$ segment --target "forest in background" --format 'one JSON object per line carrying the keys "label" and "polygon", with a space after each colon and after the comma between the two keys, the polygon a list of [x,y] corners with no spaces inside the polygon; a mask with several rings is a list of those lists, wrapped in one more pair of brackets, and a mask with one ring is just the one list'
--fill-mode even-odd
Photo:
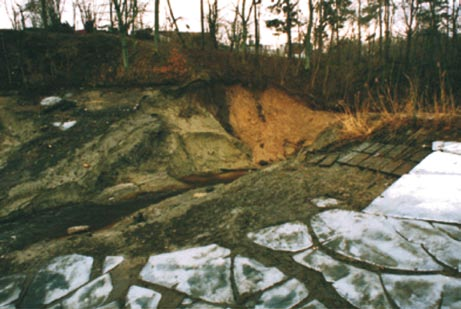
{"label": "forest in background", "polygon": [[[155,0],[155,19],[153,29],[142,28],[141,17],[145,5],[139,0],[109,0],[109,22],[106,30],[101,33],[94,2],[74,0],[86,32],[77,34],[72,27],[61,21],[61,0],[28,0],[23,5],[17,4],[10,12],[11,20],[16,31],[3,31],[0,35],[2,56],[0,60],[1,85],[3,89],[85,86],[115,86],[181,84],[197,79],[228,83],[242,83],[259,89],[274,84],[306,99],[314,106],[324,109],[368,110],[413,113],[420,111],[456,113],[461,105],[461,43],[459,39],[460,9],[456,0],[303,0],[240,0],[234,4],[232,12],[226,13],[229,21],[224,22],[217,0],[206,2],[199,0],[201,33],[188,33],[179,28],[177,21],[181,18],[175,15],[168,0],[170,31],[161,28],[159,20],[159,0]],[[260,28],[262,23],[288,39],[285,48],[277,53],[260,44]],[[271,19],[262,19],[263,3],[273,14]],[[301,7],[308,8],[306,13],[301,12]]]}

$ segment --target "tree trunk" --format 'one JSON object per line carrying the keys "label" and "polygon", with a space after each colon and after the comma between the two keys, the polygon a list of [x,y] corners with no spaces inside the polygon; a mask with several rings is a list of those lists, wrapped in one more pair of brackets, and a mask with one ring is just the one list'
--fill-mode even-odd
{"label": "tree trunk", "polygon": [[[177,21],[174,15],[170,1],[171,0],[167,0],[168,7],[169,9],[171,19],[172,18],[175,28],[175,30],[177,34],[181,44],[184,49],[186,46],[185,42],[179,30],[179,28],[177,24]],[[204,0],[200,0],[202,1]]]}
{"label": "tree trunk", "polygon": [[305,37],[304,40],[305,56],[304,67],[305,70],[309,70],[311,66],[312,45],[311,41],[312,31],[314,19],[314,7],[313,0],[309,0],[308,4],[308,8],[309,16],[307,27],[307,32]]}
{"label": "tree trunk", "polygon": [[258,57],[259,56],[260,42],[259,23],[258,14],[259,14],[258,5],[260,2],[257,1],[259,0],[253,0],[254,17],[255,37],[255,49],[256,57]]}
{"label": "tree trunk", "polygon": [[129,69],[129,63],[128,50],[127,37],[125,31],[121,31],[120,33],[121,37],[122,59],[123,65],[125,71]]}
{"label": "tree trunk", "polygon": [[46,1],[47,0],[40,0],[41,10],[41,17],[43,25],[43,26],[45,29],[48,28],[48,7]]}
{"label": "tree trunk", "polygon": [[288,52],[288,56],[291,60],[292,56],[292,35],[291,30],[292,26],[291,7],[290,0],[285,0],[285,3],[287,7],[286,18],[286,22],[287,40]]}
{"label": "tree trunk", "polygon": [[201,48],[204,49],[205,45],[205,36],[204,15],[204,7],[203,0],[200,0],[200,13],[201,31]]}
{"label": "tree trunk", "polygon": [[159,48],[159,40],[160,42],[159,33],[159,14],[160,4],[160,0],[155,0],[155,20],[154,41],[156,50],[160,49]]}

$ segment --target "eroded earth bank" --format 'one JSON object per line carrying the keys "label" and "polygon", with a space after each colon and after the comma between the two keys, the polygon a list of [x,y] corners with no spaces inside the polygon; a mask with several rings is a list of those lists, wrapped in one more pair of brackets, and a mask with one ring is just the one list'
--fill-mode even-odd
{"label": "eroded earth bank", "polygon": [[[297,99],[277,89],[252,91],[242,86],[200,85],[186,89],[71,90],[52,94],[60,98],[12,95],[0,97],[0,307],[100,308],[178,308],[232,308],[247,307],[270,308],[377,307],[452,307],[460,304],[461,286],[459,271],[461,246],[460,220],[446,213],[436,217],[420,211],[394,213],[376,199],[397,180],[405,182],[400,187],[429,192],[433,182],[411,182],[415,178],[451,177],[449,183],[458,183],[459,150],[455,144],[431,144],[435,140],[459,139],[459,131],[441,131],[430,123],[404,126],[392,132],[385,128],[367,140],[344,140],[341,134],[340,115],[310,109]],[[429,193],[439,203],[458,207],[460,199],[445,200]],[[446,193],[459,194],[460,188],[454,184]],[[434,169],[433,160],[449,164]],[[423,205],[426,201],[412,199],[410,205]],[[72,227],[81,227],[81,233],[72,234]]]}

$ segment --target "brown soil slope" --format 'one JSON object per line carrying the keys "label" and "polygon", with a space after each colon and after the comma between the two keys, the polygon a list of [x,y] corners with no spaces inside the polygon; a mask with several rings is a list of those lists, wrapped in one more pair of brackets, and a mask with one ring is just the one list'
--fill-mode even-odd
{"label": "brown soil slope", "polygon": [[234,86],[227,89],[227,96],[229,104],[229,117],[230,123],[236,135],[252,149],[254,162],[266,161],[271,162],[280,160],[295,153],[301,147],[311,144],[321,132],[337,120],[337,116],[332,113],[312,110],[297,100],[283,92],[273,88],[268,89],[257,95],[240,86]]}

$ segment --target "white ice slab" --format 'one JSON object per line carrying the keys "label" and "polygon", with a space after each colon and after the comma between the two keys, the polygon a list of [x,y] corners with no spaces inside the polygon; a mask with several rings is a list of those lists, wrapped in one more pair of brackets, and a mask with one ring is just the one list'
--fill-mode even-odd
{"label": "white ice slab", "polygon": [[461,144],[460,142],[440,141],[434,141],[432,145],[432,149],[435,151],[441,151],[456,154],[461,155]]}
{"label": "white ice slab", "polygon": [[48,304],[68,294],[89,281],[93,262],[93,258],[91,257],[74,254],[55,258],[44,268],[38,272],[28,290],[24,303],[25,307],[35,307],[42,304]]}
{"label": "white ice slab", "polygon": [[333,207],[339,205],[339,201],[337,199],[331,198],[316,198],[311,200],[311,202],[315,205],[320,208],[324,208]]}
{"label": "white ice slab", "polygon": [[127,298],[126,302],[125,307],[129,309],[156,309],[161,299],[161,294],[153,290],[141,287],[135,285],[130,287],[127,294]]}
{"label": "white ice slab", "polygon": [[141,278],[145,281],[175,289],[191,296],[197,298],[214,303],[226,303],[230,304],[234,303],[234,299],[230,281],[231,267],[230,250],[213,244],[212,245],[173,252],[150,257],[147,263],[141,272]]}
{"label": "white ice slab", "polygon": [[59,97],[55,96],[49,96],[51,97],[47,97],[41,100],[40,105],[43,106],[52,106],[57,104],[61,102],[63,100]]}
{"label": "white ice slab", "polygon": [[262,264],[254,260],[245,257],[237,256],[234,260],[234,276],[237,288],[240,295],[248,293],[254,293],[268,288],[287,278],[281,271],[274,267],[266,267]]}
{"label": "white ice slab", "polygon": [[363,212],[407,218],[456,223],[461,223],[461,175],[422,175],[412,174],[410,175],[404,175],[386,190],[367,207]]}
{"label": "white ice slab", "polygon": [[78,290],[70,297],[66,299],[62,302],[62,309],[77,309],[94,308],[103,304],[108,298],[113,288],[110,275],[106,274],[102,276],[97,278],[84,286]]}
{"label": "white ice slab", "polygon": [[255,233],[248,233],[247,237],[257,244],[277,251],[284,251],[295,252],[307,249],[312,246],[312,240],[308,232],[307,226],[301,223],[294,222],[292,223],[286,223],[281,225],[265,228]]}
{"label": "white ice slab", "polygon": [[432,153],[429,155],[410,171],[410,174],[436,174],[457,175],[461,175],[461,155],[437,151]]}
{"label": "white ice slab", "polygon": [[388,308],[390,307],[381,284],[379,276],[376,273],[352,266],[336,260],[330,256],[319,250],[308,250],[293,257],[295,261],[307,267],[321,272],[326,280],[333,283],[333,287],[335,288],[339,295],[353,305],[359,308]]}
{"label": "white ice slab", "polygon": [[74,120],[70,121],[62,122],[53,122],[52,124],[53,126],[58,128],[63,131],[65,131],[73,127],[78,122]]}
{"label": "white ice slab", "polygon": [[424,221],[411,220],[393,219],[389,218],[388,220],[398,232],[410,241],[421,245],[436,259],[445,265],[454,269],[454,270],[458,270],[461,263],[461,242],[455,240],[442,231],[434,227],[430,224]]}
{"label": "white ice slab", "polygon": [[404,270],[416,270],[435,271],[443,269],[419,245],[406,240],[398,234],[384,216],[381,216],[344,210],[331,210],[320,213],[312,218],[312,227],[320,242],[323,242],[325,246],[344,256],[371,264],[391,269]]}
{"label": "white ice slab", "polygon": [[266,291],[261,296],[255,309],[269,309],[292,308],[308,297],[309,293],[306,287],[301,282],[296,279],[290,279],[290,280],[281,285]]}
{"label": "white ice slab", "polygon": [[25,279],[25,275],[13,275],[0,278],[0,308],[12,303],[18,299],[20,295],[22,289],[22,285]]}
{"label": "white ice slab", "polygon": [[395,303],[401,308],[438,308],[441,301],[441,308],[458,308],[461,301],[461,279],[457,279],[441,275],[405,275],[383,274],[382,277],[384,286]]}
{"label": "white ice slab", "polygon": [[314,300],[305,305],[306,306],[301,307],[301,309],[327,309],[327,307],[322,303],[315,299]]}
{"label": "white ice slab", "polygon": [[124,261],[124,257],[122,256],[107,256],[104,261],[103,268],[103,274],[104,274],[112,270]]}

